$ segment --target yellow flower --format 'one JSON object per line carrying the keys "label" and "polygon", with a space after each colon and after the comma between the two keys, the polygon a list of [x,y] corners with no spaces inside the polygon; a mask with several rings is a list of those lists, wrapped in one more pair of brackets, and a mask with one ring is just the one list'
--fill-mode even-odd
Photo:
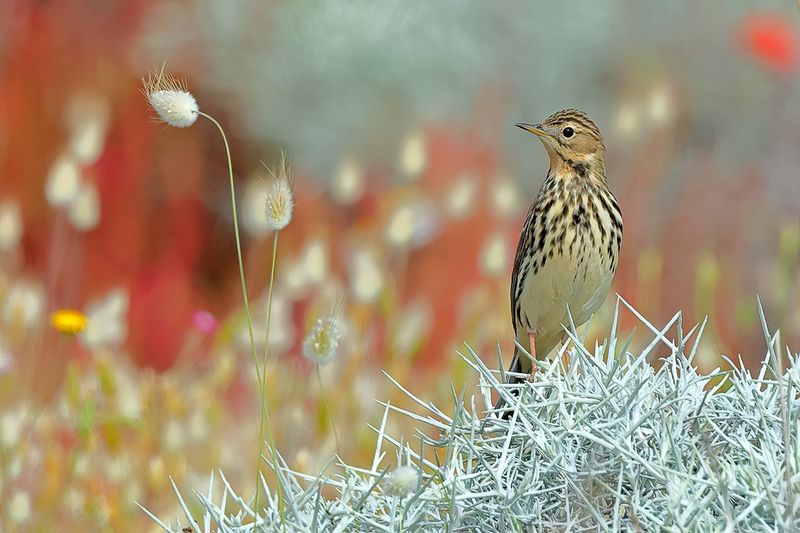
{"label": "yellow flower", "polygon": [[61,309],[51,314],[51,324],[55,329],[64,334],[71,335],[75,335],[81,332],[86,328],[88,321],[87,317],[81,312],[73,309]]}

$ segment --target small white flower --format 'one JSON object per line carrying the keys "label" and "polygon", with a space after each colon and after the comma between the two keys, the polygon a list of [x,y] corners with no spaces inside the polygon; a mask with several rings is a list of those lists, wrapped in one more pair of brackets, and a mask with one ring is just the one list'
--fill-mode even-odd
{"label": "small white flower", "polygon": [[663,126],[671,120],[674,115],[674,107],[673,96],[669,88],[666,84],[662,83],[653,88],[648,98],[648,114],[651,121],[658,126]]}
{"label": "small white flower", "polygon": [[[161,486],[163,483],[166,476],[166,469],[163,458],[155,456],[150,459],[147,468],[147,475],[152,486]],[[223,454],[226,450],[234,448],[225,446],[223,449]]]}
{"label": "small white flower", "polygon": [[400,497],[404,497],[414,492],[417,488],[419,484],[419,471],[415,467],[406,465],[397,468],[384,478],[384,489],[390,495]]}
{"label": "small white flower", "polygon": [[400,169],[406,179],[409,181],[415,180],[424,170],[427,164],[427,155],[424,136],[421,131],[417,130],[410,133],[403,143],[400,155]]}
{"label": "small white flower", "polygon": [[329,256],[326,242],[319,238],[314,238],[308,242],[298,256],[292,260],[288,268],[283,269],[283,284],[290,294],[296,296],[303,293],[310,288],[316,287],[326,280],[329,270]]}
{"label": "small white flower", "polygon": [[85,345],[90,348],[98,348],[104,346],[118,346],[123,343],[127,335],[127,327],[126,318],[129,302],[128,294],[121,287],[111,291],[101,299],[91,302],[86,308],[85,314],[87,318],[86,328],[81,334],[80,338]]}
{"label": "small white flower", "polygon": [[143,92],[150,106],[156,113],[161,121],[173,127],[184,128],[192,125],[199,115],[199,107],[193,95],[188,92],[184,82],[164,72],[163,66],[159,72],[151,74],[143,83]]}
{"label": "small white flower", "polygon": [[452,188],[446,198],[446,207],[447,211],[453,218],[458,219],[462,218],[468,215],[473,208],[477,191],[477,182],[473,175],[468,174],[461,177]]}
{"label": "small white flower", "polygon": [[131,475],[131,466],[128,459],[120,455],[115,455],[113,458],[109,457],[105,462],[104,469],[109,479],[115,483],[119,483],[127,478]]}
{"label": "small white flower", "polygon": [[208,418],[204,412],[200,410],[195,410],[189,421],[188,434],[191,441],[197,443],[205,441],[209,433],[209,427]]}
{"label": "small white flower", "polygon": [[301,471],[305,472],[312,470],[310,465],[313,459],[311,453],[305,448],[301,448],[296,452],[294,462],[300,472]]}
{"label": "small white flower", "polygon": [[510,177],[500,176],[493,183],[491,192],[492,206],[497,215],[506,217],[511,216],[515,216],[520,206],[520,200],[521,196],[514,181]]}
{"label": "small white flower", "polygon": [[342,338],[342,333],[338,314],[334,312],[327,316],[322,318],[318,318],[313,326],[305,338],[303,344],[303,352],[305,357],[313,363],[321,365],[331,361],[336,354],[340,345]]}
{"label": "small white flower", "polygon": [[103,151],[107,129],[109,110],[108,102],[96,96],[90,95],[80,95],[73,98],[67,109],[67,121],[71,130],[69,142],[69,151],[82,165],[91,165],[95,163]]}
{"label": "small white flower", "polygon": [[392,214],[386,229],[386,238],[392,245],[399,246],[404,246],[409,244],[413,236],[415,222],[413,205],[409,204],[405,204],[397,208]]}
{"label": "small white flower", "polygon": [[7,509],[8,517],[13,524],[20,524],[25,522],[31,517],[31,507],[30,496],[25,492],[21,491],[17,491],[10,497]]}
{"label": "small white flower", "polygon": [[19,454],[15,454],[12,458],[7,466],[8,476],[8,480],[13,480],[17,478],[22,475],[24,462],[23,457]]}
{"label": "small white flower", "polygon": [[18,443],[20,438],[30,421],[30,414],[27,408],[23,407],[18,407],[12,410],[8,410],[0,416],[0,444],[8,448],[13,446]]}
{"label": "small white flower", "polygon": [[99,196],[96,189],[92,183],[86,183],[81,186],[79,191],[70,203],[68,213],[68,218],[75,228],[81,231],[88,231],[96,227],[100,219],[100,205]]}
{"label": "small white flower", "polygon": [[363,196],[365,189],[365,179],[363,170],[357,161],[349,157],[343,160],[336,172],[331,183],[331,195],[336,202],[341,204],[348,205],[357,201]]}
{"label": "small white flower", "polygon": [[45,188],[45,196],[49,204],[54,207],[65,206],[71,203],[77,195],[80,189],[81,183],[81,171],[76,161],[72,158],[68,156],[61,156],[52,165],[46,179]]}
{"label": "small white flower", "polygon": [[0,253],[10,251],[16,248],[22,236],[22,222],[19,208],[15,203],[8,201],[4,201],[0,203]]}
{"label": "small white flower", "polygon": [[90,471],[90,462],[89,458],[86,454],[80,453],[75,459],[73,467],[73,471],[74,475],[80,478],[85,478],[89,475]]}
{"label": "small white flower", "polygon": [[437,231],[439,223],[439,216],[437,210],[430,201],[423,199],[412,201],[407,201],[397,206],[390,216],[384,232],[385,237],[389,244],[398,247],[419,247],[425,244],[433,238]]}
{"label": "small white flower", "polygon": [[384,276],[375,257],[375,253],[371,250],[367,249],[360,249],[354,254],[350,265],[350,281],[351,291],[356,300],[363,302],[371,302],[379,295],[384,285]]}
{"label": "small white flower", "polygon": [[176,451],[180,449],[185,445],[186,439],[186,432],[181,422],[176,419],[169,419],[164,428],[162,436],[162,442],[166,450],[171,451]]}
{"label": "small white flower", "polygon": [[623,101],[617,111],[614,121],[614,128],[617,135],[624,139],[630,139],[637,135],[640,129],[640,113],[634,104],[629,101]]}
{"label": "small white flower", "polygon": [[143,408],[142,394],[139,388],[138,382],[129,377],[123,377],[126,373],[120,373],[116,381],[117,388],[114,403],[120,415],[127,418],[134,419],[138,419],[141,415]]}
{"label": "small white flower", "polygon": [[485,275],[492,277],[496,277],[504,274],[506,269],[507,262],[509,258],[510,250],[509,244],[507,239],[502,233],[496,233],[488,238],[480,255],[480,266]]}
{"label": "small white flower", "polygon": [[300,267],[300,260],[292,262],[288,268],[283,270],[283,284],[289,293],[295,296],[303,293],[307,285],[305,274]]}
{"label": "small white flower", "polygon": [[122,497],[125,501],[129,501],[133,502],[138,501],[142,501],[143,497],[143,491],[142,486],[136,475],[129,477],[125,486],[124,487],[124,496]]}
{"label": "small white flower", "polygon": [[68,513],[72,516],[79,516],[83,513],[83,509],[86,501],[85,495],[79,490],[73,487],[69,487],[66,491],[62,502]]}
{"label": "small white flower", "polygon": [[404,357],[410,356],[422,346],[430,331],[432,324],[432,311],[430,305],[424,300],[418,299],[413,301],[403,310],[398,319],[391,338],[391,345],[394,354]]}
{"label": "small white flower", "polygon": [[12,285],[7,294],[3,308],[3,318],[6,323],[12,325],[20,325],[24,327],[31,327],[38,323],[42,316],[44,308],[44,292],[41,286],[32,283],[21,281]]}

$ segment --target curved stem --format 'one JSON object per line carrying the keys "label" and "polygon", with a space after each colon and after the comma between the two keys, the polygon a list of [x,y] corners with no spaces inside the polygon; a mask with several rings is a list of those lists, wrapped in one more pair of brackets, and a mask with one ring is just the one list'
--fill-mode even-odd
{"label": "curved stem", "polygon": [[226,151],[230,184],[231,201],[237,258],[245,311],[247,320],[249,339],[251,346],[253,359],[256,366],[257,379],[261,386],[261,376],[258,367],[257,355],[254,341],[253,326],[250,310],[243,265],[240,234],[239,230],[234,181],[232,166],[232,162],[229,145],[224,130],[218,121],[210,115],[199,111],[200,115],[206,118],[216,126],[222,137]]}
{"label": "curved stem", "polygon": [[[243,264],[235,191],[234,178],[229,144],[224,130],[219,122],[213,117],[203,112],[198,113],[213,123],[219,131],[222,137],[226,152],[230,185],[231,201],[236,249],[244,305],[253,360],[255,366],[257,381],[262,398],[261,407],[263,416],[268,418],[268,407],[263,394],[264,388],[263,384],[264,380],[259,370],[257,354],[254,338],[252,317],[250,311]],[[261,441],[259,443],[256,467],[257,473],[261,458]],[[255,491],[257,500],[260,482],[257,475]],[[274,443],[268,423],[267,425],[271,442]],[[273,443],[272,455],[274,462],[276,455]],[[254,524],[258,518],[258,510],[256,506]],[[278,489],[280,495],[280,483]]]}

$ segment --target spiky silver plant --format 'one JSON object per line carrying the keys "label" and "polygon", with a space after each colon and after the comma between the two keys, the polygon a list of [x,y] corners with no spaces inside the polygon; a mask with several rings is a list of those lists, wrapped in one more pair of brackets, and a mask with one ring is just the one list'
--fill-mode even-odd
{"label": "spiky silver plant", "polygon": [[[341,464],[341,476],[310,476],[290,470],[279,456],[274,463],[287,507],[282,519],[274,492],[262,482],[269,496],[254,525],[255,509],[235,492],[220,472],[222,490],[215,499],[213,474],[206,494],[196,493],[204,513],[200,520],[193,517],[176,486],[175,490],[191,527],[204,532],[274,531],[393,531],[737,531],[794,530],[800,527],[800,512],[797,505],[800,417],[800,368],[797,354],[788,353],[789,367],[785,370],[777,334],[770,334],[761,313],[768,351],[755,377],[741,364],[725,359],[732,369],[700,374],[694,364],[705,322],[684,334],[679,313],[659,330],[619,298],[608,340],[590,351],[573,327],[567,331],[569,360],[542,361],[534,382],[510,385],[468,347],[462,357],[477,374],[480,392],[466,401],[456,395],[452,417],[393,382],[421,407],[421,414],[386,405],[379,428],[374,460],[368,469]],[[440,438],[423,438],[421,447],[402,444],[385,432],[389,411],[400,413],[432,428]],[[627,307],[653,335],[643,350],[630,354],[628,342],[618,342],[617,329],[620,305]],[[387,445],[393,447],[409,481],[400,491],[386,469],[381,467]],[[506,422],[492,412],[492,389],[502,395],[515,412]],[[423,457],[426,445],[438,448],[445,460],[437,465]],[[658,348],[667,348],[669,355],[653,366],[650,361]],[[320,492],[324,485],[336,488],[339,497],[326,500]],[[165,531],[181,531],[180,525],[172,526],[148,513]]]}

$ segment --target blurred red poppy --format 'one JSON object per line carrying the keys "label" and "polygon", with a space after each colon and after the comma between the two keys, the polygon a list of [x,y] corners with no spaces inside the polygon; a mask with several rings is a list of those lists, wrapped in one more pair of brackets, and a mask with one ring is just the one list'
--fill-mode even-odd
{"label": "blurred red poppy", "polygon": [[798,62],[798,51],[800,47],[797,31],[793,26],[790,21],[778,14],[772,13],[759,13],[748,15],[741,24],[739,31],[741,41],[747,51],[754,56],[763,67],[781,73],[787,73],[793,70]]}

